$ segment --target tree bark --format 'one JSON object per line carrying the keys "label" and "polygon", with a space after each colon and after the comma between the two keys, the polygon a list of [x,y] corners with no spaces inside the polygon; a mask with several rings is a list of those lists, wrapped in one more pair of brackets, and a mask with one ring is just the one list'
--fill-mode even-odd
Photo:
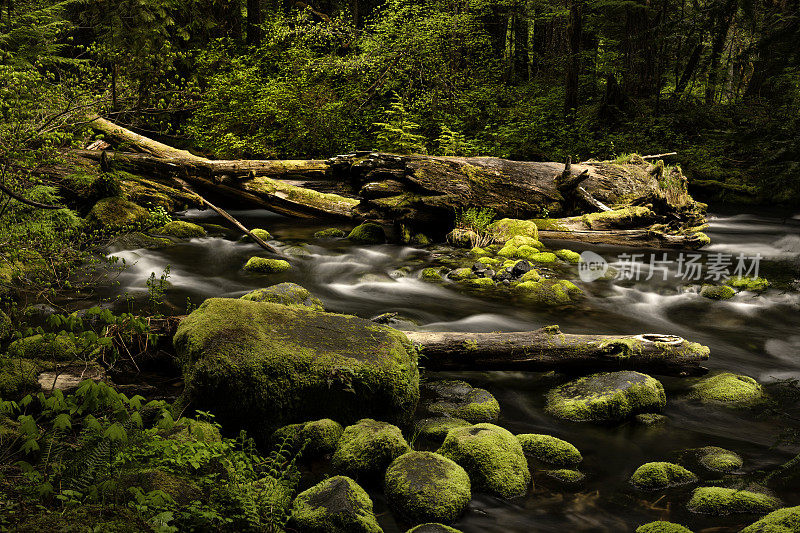
{"label": "tree bark", "polygon": [[262,24],[261,5],[261,0],[247,0],[247,23],[246,44],[249,46],[259,47],[261,43],[262,35],[261,22]]}
{"label": "tree bark", "polygon": [[569,43],[569,58],[566,77],[564,112],[565,116],[569,116],[578,105],[578,95],[582,30],[582,22],[583,0],[571,0],[570,5],[570,9],[569,22],[567,28],[567,36]]}

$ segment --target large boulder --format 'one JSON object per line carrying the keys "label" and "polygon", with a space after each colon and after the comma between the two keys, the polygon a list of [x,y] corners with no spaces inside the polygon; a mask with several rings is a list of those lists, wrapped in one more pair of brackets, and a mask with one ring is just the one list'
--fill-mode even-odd
{"label": "large boulder", "polygon": [[397,426],[372,419],[362,419],[355,424],[347,427],[339,440],[337,449],[331,460],[331,467],[336,472],[356,478],[376,478],[383,474],[394,459],[410,451],[410,447]]}
{"label": "large boulder", "polygon": [[386,242],[386,236],[382,226],[373,222],[365,222],[354,228],[349,234],[347,238],[353,242],[365,244],[382,244]]}
{"label": "large boulder", "polygon": [[118,229],[127,226],[132,226],[146,222],[150,215],[146,209],[132,202],[120,197],[110,197],[99,200],[92,208],[87,218],[89,222],[97,226],[112,229]]}
{"label": "large boulder", "polygon": [[716,487],[702,487],[694,490],[691,498],[686,507],[692,512],[717,516],[722,516],[735,513],[745,513],[762,514],[771,512],[779,508],[781,503],[777,498],[764,494],[730,488]]}
{"label": "large boulder", "polygon": [[583,458],[581,454],[575,446],[568,442],[550,435],[542,434],[520,434],[515,437],[520,443],[525,454],[530,455],[543,462],[561,467],[574,466],[581,462]]}
{"label": "large boulder", "polygon": [[343,431],[342,425],[332,419],[323,419],[304,423],[291,424],[276,430],[272,437],[272,442],[279,447],[289,445],[295,450],[302,451],[302,458],[315,458],[331,454],[336,450]]}
{"label": "large boulder", "polygon": [[421,395],[421,410],[435,416],[444,417],[459,418],[473,423],[497,421],[501,408],[493,395],[484,389],[472,387],[469,383],[459,380],[440,380],[422,383],[420,387]]}
{"label": "large boulder", "polygon": [[284,282],[264,288],[254,290],[242,296],[241,299],[262,302],[269,302],[287,305],[296,305],[305,306],[322,311],[324,310],[321,300],[313,295],[305,288],[297,284],[288,282]]}
{"label": "large boulder", "polygon": [[429,521],[449,523],[455,521],[463,512],[471,498],[471,487],[470,478],[463,468],[451,460],[437,453],[422,451],[412,451],[399,457],[392,462],[385,474],[385,493],[392,507],[412,523]]}
{"label": "large boulder", "polygon": [[372,501],[364,490],[353,480],[344,476],[335,476],[323,481],[298,495],[292,506],[290,525],[297,530],[306,533],[381,533],[382,531],[375,518]]}
{"label": "large boulder", "polygon": [[158,234],[170,236],[178,238],[197,238],[206,236],[207,234],[206,230],[202,227],[194,223],[183,221],[172,221],[154,231]]}
{"label": "large boulder", "polygon": [[666,398],[662,384],[657,380],[647,375],[632,371],[617,371],[619,372],[600,373],[578,379],[560,386],[550,391],[547,396],[546,410],[555,417],[575,421],[620,421],[640,413],[660,411],[665,406]]}
{"label": "large boulder", "polygon": [[174,338],[174,344],[184,375],[186,387],[183,399],[196,408],[212,411],[226,427],[247,429],[258,437],[268,437],[274,429],[287,424],[323,418],[329,418],[346,423],[370,416],[393,422],[408,422],[413,413],[420,393],[416,354],[407,338],[401,332],[357,317],[320,312],[309,308],[235,299],[211,298],[181,322]]}
{"label": "large boulder", "polygon": [[795,533],[800,531],[800,506],[795,506],[776,510],[742,530],[741,533]]}
{"label": "large boulder", "polygon": [[745,408],[759,404],[764,400],[765,394],[760,384],[754,379],[748,376],[740,375],[726,372],[711,377],[705,378],[694,385],[690,397],[705,403],[713,404],[736,408]]}
{"label": "large boulder", "polygon": [[531,482],[531,476],[522,447],[514,435],[504,428],[488,423],[483,423],[468,427],[451,429],[437,453],[454,461],[463,467],[469,475],[474,488],[508,498],[525,494]]}

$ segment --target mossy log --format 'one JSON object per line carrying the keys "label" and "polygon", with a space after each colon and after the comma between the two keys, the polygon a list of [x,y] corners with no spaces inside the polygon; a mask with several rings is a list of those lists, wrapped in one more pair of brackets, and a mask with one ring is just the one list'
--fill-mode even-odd
{"label": "mossy log", "polygon": [[408,338],[421,349],[424,366],[431,370],[528,370],[538,371],[555,370],[582,374],[598,370],[632,370],[665,375],[702,375],[708,371],[699,364],[709,358],[709,348],[673,335],[646,334],[636,335],[586,335],[564,334],[556,327],[548,327],[536,331],[504,333],[418,332],[405,332]]}

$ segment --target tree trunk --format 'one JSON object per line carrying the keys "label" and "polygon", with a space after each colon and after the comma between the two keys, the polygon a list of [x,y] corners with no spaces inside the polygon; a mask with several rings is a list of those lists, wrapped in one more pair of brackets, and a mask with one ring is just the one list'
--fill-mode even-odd
{"label": "tree trunk", "polygon": [[261,43],[262,35],[261,22],[262,24],[261,5],[261,0],[247,0],[247,25],[246,44],[249,46],[259,47]]}
{"label": "tree trunk", "polygon": [[736,12],[736,8],[737,4],[735,0],[729,0],[720,16],[710,55],[710,64],[706,83],[705,96],[706,104],[710,105],[714,103],[716,94],[716,89],[718,80],[720,60],[725,43]]}
{"label": "tree trunk", "polygon": [[582,22],[583,0],[571,0],[570,9],[569,22],[567,28],[567,36],[569,43],[569,58],[566,77],[566,81],[564,111],[565,116],[570,116],[578,105],[578,93],[580,66],[581,38],[582,38]]}
{"label": "tree trunk", "polygon": [[676,86],[675,93],[680,99],[694,74],[697,69],[704,46],[702,41],[695,46],[684,70]]}

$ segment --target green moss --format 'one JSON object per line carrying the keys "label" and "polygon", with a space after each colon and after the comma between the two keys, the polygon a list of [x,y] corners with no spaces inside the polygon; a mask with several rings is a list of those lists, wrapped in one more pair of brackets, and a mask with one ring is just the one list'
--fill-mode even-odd
{"label": "green moss", "polygon": [[692,531],[685,527],[674,523],[663,521],[656,521],[638,527],[635,533],[692,533]]}
{"label": "green moss", "polygon": [[214,412],[221,423],[232,430],[245,428],[257,436],[268,437],[276,428],[292,422],[325,418],[349,422],[368,416],[376,416],[389,421],[405,422],[410,419],[419,397],[419,379],[416,354],[406,336],[398,331],[357,317],[320,312],[307,307],[282,305],[237,299],[210,298],[182,321],[173,340],[186,385],[183,400],[195,408]]}
{"label": "green moss", "polygon": [[527,272],[521,276],[520,281],[524,283],[529,281],[536,282],[540,281],[542,278],[539,272],[535,269],[531,269],[531,270]]}
{"label": "green moss", "polygon": [[386,242],[386,235],[381,225],[371,222],[366,222],[352,229],[347,238],[353,242],[367,244],[381,244]]}
{"label": "green moss", "polygon": [[469,475],[474,488],[508,498],[522,495],[526,493],[531,480],[530,472],[520,443],[510,432],[498,426],[487,423],[482,423],[469,427],[451,429],[437,452],[453,460],[464,468]]}
{"label": "green moss", "polygon": [[651,210],[643,206],[629,206],[624,208],[607,211],[591,213],[583,215],[581,219],[586,226],[591,229],[614,228],[618,228],[631,227],[648,223],[654,219],[655,215]]}
{"label": "green moss", "polygon": [[425,524],[420,524],[410,529],[405,533],[462,533],[461,531],[452,527],[443,524],[437,523],[427,523]]}
{"label": "green moss", "polygon": [[491,253],[482,248],[476,246],[470,250],[470,254],[478,257],[489,256],[492,254]]}
{"label": "green moss", "polygon": [[463,512],[471,499],[471,483],[468,475],[463,468],[450,459],[436,453],[424,451],[413,451],[396,458],[388,468],[385,475],[384,491],[392,508],[413,523],[431,521],[448,523],[456,520]]}
{"label": "green moss", "polygon": [[422,389],[427,398],[423,409],[431,414],[463,419],[473,423],[494,421],[499,417],[500,407],[495,397],[487,390],[473,387],[467,382],[459,380],[442,380],[425,383]]}
{"label": "green moss", "polygon": [[574,466],[582,461],[582,456],[576,447],[564,440],[545,434],[520,434],[516,436],[526,454],[530,455],[541,461],[557,466]]}
{"label": "green moss", "polygon": [[513,246],[503,246],[497,253],[498,256],[508,258],[515,258],[517,254],[517,247]]}
{"label": "green moss", "polygon": [[[250,230],[252,234],[256,236],[262,240],[266,242],[271,240],[274,238],[270,232],[265,229],[259,228],[255,228]],[[245,234],[240,238],[240,242],[255,242],[249,235]]]}
{"label": "green moss", "polygon": [[697,459],[700,464],[706,468],[713,471],[727,473],[735,471],[739,469],[743,466],[743,460],[740,455],[732,451],[718,447],[710,446],[695,450],[697,455]]}
{"label": "green moss", "polygon": [[702,487],[694,490],[691,498],[687,505],[688,509],[693,512],[718,516],[736,513],[754,513],[762,514],[776,510],[780,505],[780,500],[770,496],[749,491],[718,487]]}
{"label": "green moss", "polygon": [[506,242],[516,236],[523,236],[538,240],[538,230],[537,226],[534,222],[527,220],[514,219],[504,218],[496,221],[489,225],[489,229],[497,242]]}
{"label": "green moss", "polygon": [[333,471],[353,477],[373,478],[382,474],[393,460],[411,450],[398,427],[391,424],[370,419],[362,419],[355,424],[345,428],[331,461]]}
{"label": "green moss", "polygon": [[660,414],[647,413],[643,414],[639,414],[634,417],[636,422],[641,425],[651,427],[657,426],[661,426],[667,423],[669,419],[665,416]]}
{"label": "green moss", "polygon": [[797,533],[800,529],[800,506],[795,506],[776,510],[742,530],[741,533]]}
{"label": "green moss", "polygon": [[561,249],[553,252],[558,258],[564,261],[571,263],[576,263],[576,264],[580,262],[580,254],[571,250],[565,249]]}
{"label": "green moss", "polygon": [[729,373],[725,372],[702,380],[693,386],[690,397],[706,403],[719,404],[724,406],[741,408],[754,406],[764,400],[764,392],[760,384],[751,377]]}
{"label": "green moss", "polygon": [[490,278],[479,278],[475,279],[465,280],[466,285],[475,287],[479,288],[494,287],[496,283]]}
{"label": "green moss", "polygon": [[432,244],[431,239],[424,234],[419,233],[414,235],[411,239],[410,244],[418,246],[428,246]]}
{"label": "green moss", "polygon": [[338,228],[326,228],[328,229],[321,230],[314,233],[314,239],[332,239],[343,238],[348,234],[342,230]]}
{"label": "green moss", "polygon": [[325,480],[298,495],[292,505],[290,525],[300,531],[311,533],[381,533],[382,530],[378,524],[373,511],[373,503],[365,491],[353,480],[344,476],[336,476]]}
{"label": "green moss", "polygon": [[501,264],[501,260],[497,258],[485,256],[479,259],[480,262],[489,267],[496,267]]}
{"label": "green moss", "polygon": [[532,219],[531,221],[536,225],[539,230],[560,231],[572,231],[558,219],[547,218],[545,219]]}
{"label": "green moss", "polygon": [[70,361],[80,358],[86,350],[86,344],[78,338],[74,338],[67,335],[38,334],[17,340],[8,347],[7,352],[10,357],[17,358],[56,361]]}
{"label": "green moss", "polygon": [[726,285],[718,285],[704,284],[700,291],[700,295],[708,299],[719,300],[730,299],[737,293],[733,288]]}
{"label": "green moss", "polygon": [[288,261],[277,259],[266,258],[254,256],[249,259],[243,268],[247,271],[259,273],[278,273],[287,271],[291,269],[291,265]]}
{"label": "green moss", "polygon": [[555,262],[557,258],[556,255],[550,252],[540,252],[533,255],[530,260],[540,263],[551,263]]}
{"label": "green moss", "polygon": [[540,254],[539,250],[531,246],[527,245],[522,245],[517,248],[515,253],[511,256],[519,259],[534,260],[541,255]]}
{"label": "green moss", "polygon": [[89,222],[98,226],[112,229],[116,229],[127,226],[145,223],[149,217],[149,212],[142,207],[121,197],[109,197],[98,201],[92,208],[87,218]]}
{"label": "green moss", "polygon": [[620,372],[602,373],[580,378],[551,390],[547,395],[546,411],[555,417],[576,421],[620,421],[639,413],[659,411],[666,405],[665,391],[659,381],[647,375],[631,371]]}
{"label": "green moss", "polygon": [[725,280],[724,283],[731,287],[753,292],[760,292],[765,290],[771,285],[767,279],[759,277],[754,278],[748,277],[733,277]]}
{"label": "green moss", "polygon": [[122,475],[119,482],[120,488],[125,489],[129,487],[140,487],[144,493],[160,490],[166,493],[180,505],[186,505],[191,502],[202,499],[203,493],[197,484],[191,480],[171,473],[159,468],[146,468]]}
{"label": "green moss", "polygon": [[455,428],[472,426],[471,423],[461,418],[443,417],[432,417],[418,420],[415,425],[414,430],[417,435],[436,441],[442,441],[450,430]]}
{"label": "green moss", "polygon": [[631,476],[630,481],[635,487],[645,490],[661,490],[667,488],[696,482],[698,480],[697,476],[682,466],[673,463],[665,462],[651,462],[641,465]]}
{"label": "green moss", "polygon": [[697,248],[708,245],[712,242],[710,238],[705,232],[697,232],[692,235],[692,239],[693,238],[697,244]]}
{"label": "green moss", "polygon": [[476,277],[476,276],[471,269],[467,267],[459,268],[453,270],[448,273],[447,277],[454,281],[460,281],[472,279]]}
{"label": "green moss", "polygon": [[307,289],[294,283],[284,282],[264,288],[249,292],[241,297],[241,299],[259,302],[270,302],[285,305],[296,305],[309,307],[318,310],[323,311],[324,307],[321,301],[310,293]]}
{"label": "green moss", "polygon": [[559,469],[555,470],[546,470],[545,473],[548,477],[555,479],[560,482],[569,485],[579,483],[585,478],[584,474],[576,470],[570,469]]}
{"label": "green moss", "polygon": [[287,425],[275,431],[271,439],[274,444],[279,446],[285,441],[289,441],[296,450],[302,449],[302,458],[315,458],[334,453],[344,430],[340,423],[330,419],[323,419],[304,423]]}
{"label": "green moss", "polygon": [[172,221],[154,231],[159,234],[180,238],[196,238],[206,236],[206,230],[202,227],[196,224],[184,221]]}
{"label": "green moss", "polygon": [[438,268],[429,267],[422,270],[420,276],[423,281],[434,282],[440,282],[444,280]]}
{"label": "green moss", "polygon": [[[514,291],[527,300],[542,306],[552,307],[566,305],[578,300],[582,296],[582,291],[572,283],[565,280],[543,279],[538,279],[537,281],[531,280],[530,281],[524,280],[520,283],[514,286]],[[533,278],[541,277],[537,274],[529,276]]]}
{"label": "green moss", "polygon": [[113,251],[136,249],[156,249],[168,247],[174,244],[171,240],[164,238],[154,237],[141,232],[135,232],[131,233],[125,233],[114,237],[109,244],[108,248]]}
{"label": "green moss", "polygon": [[14,331],[14,327],[8,315],[0,309],[0,343],[10,338]]}
{"label": "green moss", "polygon": [[0,358],[0,399],[5,400],[17,400],[29,393],[39,390],[40,386],[38,382],[39,367],[36,362],[23,359],[16,359]]}

